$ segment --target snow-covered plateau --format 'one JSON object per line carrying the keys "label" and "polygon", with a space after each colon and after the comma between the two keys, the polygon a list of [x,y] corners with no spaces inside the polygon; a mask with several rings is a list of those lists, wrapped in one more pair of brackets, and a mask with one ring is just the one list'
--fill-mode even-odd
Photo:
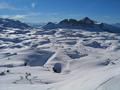
{"label": "snow-covered plateau", "polygon": [[8,28],[3,30],[0,33],[0,90],[120,90],[120,34],[117,33],[103,32],[90,31],[81,29],[59,29],[61,28],[48,30],[38,29],[27,29],[23,31],[21,31],[18,29]]}

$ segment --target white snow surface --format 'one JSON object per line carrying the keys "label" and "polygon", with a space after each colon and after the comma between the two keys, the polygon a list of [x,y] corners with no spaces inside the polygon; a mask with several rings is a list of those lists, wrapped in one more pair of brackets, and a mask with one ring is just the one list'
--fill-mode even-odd
{"label": "white snow surface", "polygon": [[[18,34],[12,33],[16,31],[14,30],[8,29],[0,33],[0,90],[120,90],[120,38],[119,34],[110,33],[106,32],[92,32],[84,30],[76,29],[64,29],[50,30],[46,31],[37,29],[38,30],[29,30],[28,34],[21,33]],[[61,66],[55,66],[59,64]]]}

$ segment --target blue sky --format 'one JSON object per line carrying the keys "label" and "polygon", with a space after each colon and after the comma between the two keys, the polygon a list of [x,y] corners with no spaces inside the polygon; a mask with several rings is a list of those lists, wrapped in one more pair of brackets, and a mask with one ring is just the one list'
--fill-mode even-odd
{"label": "blue sky", "polygon": [[7,18],[18,19],[25,22],[37,23],[42,22],[46,22],[50,21],[57,22],[65,18],[71,18],[80,19],[86,16],[87,16],[98,21],[99,22],[116,23],[120,23],[120,0],[0,0],[0,17],[5,18]]}

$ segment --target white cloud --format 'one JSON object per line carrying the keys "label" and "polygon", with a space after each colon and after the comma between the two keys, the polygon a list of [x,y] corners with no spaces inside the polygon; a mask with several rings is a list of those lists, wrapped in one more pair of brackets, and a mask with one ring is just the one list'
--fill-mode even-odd
{"label": "white cloud", "polygon": [[35,8],[36,6],[36,4],[34,2],[31,4],[32,8]]}
{"label": "white cloud", "polygon": [[4,14],[6,15],[0,15],[0,18],[4,18],[17,19],[15,20],[19,19],[18,20],[27,18],[31,17],[35,17],[41,15],[43,15],[43,13],[37,12],[30,12],[32,13],[24,14],[20,14],[10,15]]}
{"label": "white cloud", "polygon": [[8,18],[10,16],[8,15],[0,15],[0,18]]}
{"label": "white cloud", "polygon": [[13,15],[15,16],[11,16],[8,18],[13,19],[20,20],[26,18],[26,15]]}
{"label": "white cloud", "polygon": [[20,20],[26,18],[27,15],[0,15],[1,18],[7,18],[11,19]]}
{"label": "white cloud", "polygon": [[[0,18],[7,18],[11,19],[20,20],[28,22],[38,22],[42,21],[40,22],[44,21],[48,22],[47,18],[48,19],[49,17],[49,21],[57,21],[60,19],[56,17],[60,14],[59,13],[55,13],[55,12],[50,13],[48,12],[49,13],[37,12],[30,12],[25,14],[21,14],[17,13],[19,14],[15,14],[9,15],[10,14],[0,15]],[[41,17],[44,16],[42,20],[41,20],[40,16]],[[50,16],[54,16],[54,18],[50,18]]]}
{"label": "white cloud", "polygon": [[39,12],[38,12],[31,12],[26,15],[31,16],[38,16],[43,14]]}
{"label": "white cloud", "polygon": [[0,9],[14,9],[14,6],[6,2],[1,2],[0,5]]}

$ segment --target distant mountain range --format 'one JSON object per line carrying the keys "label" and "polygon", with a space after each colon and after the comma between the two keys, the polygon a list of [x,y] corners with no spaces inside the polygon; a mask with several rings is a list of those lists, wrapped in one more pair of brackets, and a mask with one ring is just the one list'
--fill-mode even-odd
{"label": "distant mountain range", "polygon": [[44,29],[48,29],[61,28],[81,28],[81,26],[85,26],[83,27],[87,26],[90,26],[95,24],[95,22],[87,17],[86,17],[83,19],[78,21],[75,19],[65,19],[56,24],[51,22],[50,22],[44,26],[43,27]]}
{"label": "distant mountain range", "polygon": [[65,19],[56,24],[51,22],[47,23],[46,25],[41,28],[46,29],[55,29],[59,28],[70,29],[80,29],[92,31],[106,31],[116,33],[120,33],[120,27],[116,26],[117,25],[112,25],[104,23],[99,23],[101,24],[96,23],[95,21],[90,19],[91,18],[86,17],[81,20],[71,19]]}
{"label": "distant mountain range", "polygon": [[22,23],[21,21],[10,19],[6,19],[0,18],[0,30],[11,28],[24,29],[29,29],[33,28],[42,29],[48,30],[46,29],[59,29],[57,28],[66,29],[80,29],[92,31],[102,32],[105,31],[115,33],[120,33],[120,25],[119,23],[115,24],[113,24],[99,23],[99,24],[97,23],[93,20],[87,17],[83,18],[82,20],[70,19],[65,19],[61,21],[58,23],[48,22],[50,23],[44,24],[46,23],[40,24],[36,24],[28,23],[30,24]]}
{"label": "distant mountain range", "polygon": [[34,28],[40,29],[45,25],[47,24],[45,23],[27,23],[28,25]]}
{"label": "distant mountain range", "polygon": [[115,23],[117,24],[113,24],[113,26],[120,27],[120,23]]}
{"label": "distant mountain range", "polygon": [[30,26],[25,23],[23,23],[17,20],[10,19],[6,19],[0,18],[0,29],[14,28],[21,29],[27,29],[32,27]]}

